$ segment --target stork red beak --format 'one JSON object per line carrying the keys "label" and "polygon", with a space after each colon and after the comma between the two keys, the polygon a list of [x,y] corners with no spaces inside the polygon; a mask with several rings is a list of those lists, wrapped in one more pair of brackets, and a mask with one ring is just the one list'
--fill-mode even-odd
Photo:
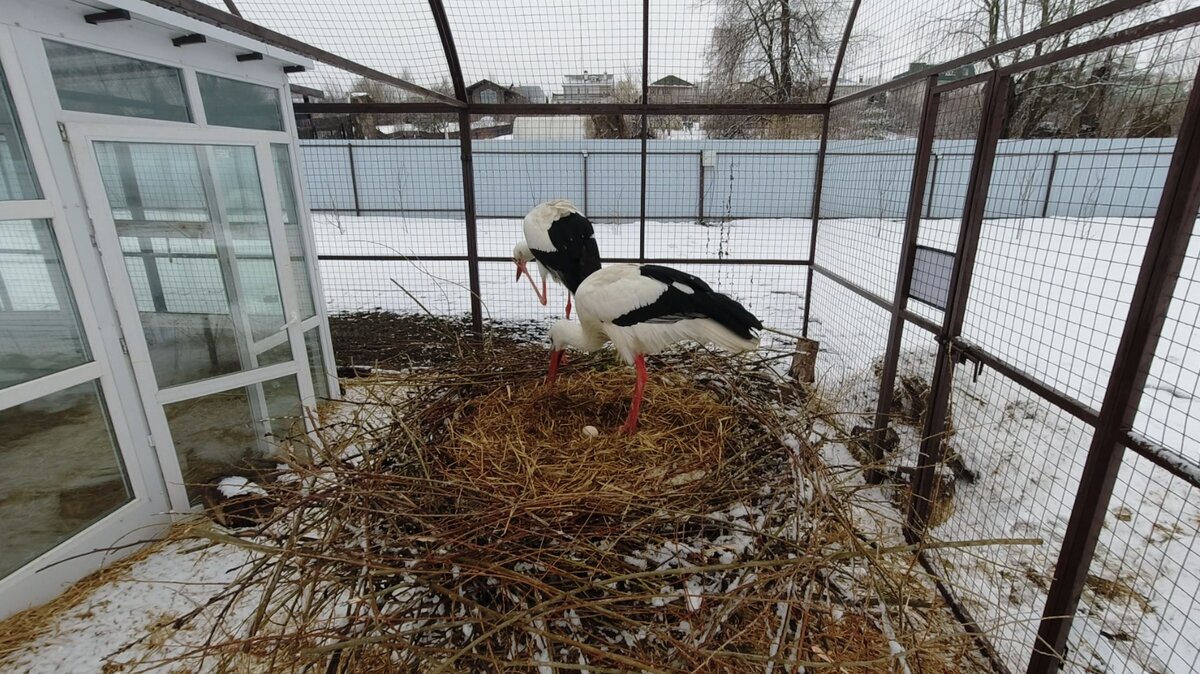
{"label": "stork red beak", "polygon": [[541,290],[539,291],[538,285],[528,270],[527,262],[523,260],[516,260],[517,269],[515,281],[519,281],[522,275],[527,277],[539,300],[540,304],[546,305],[548,300],[548,295],[545,278],[543,278]]}
{"label": "stork red beak", "polygon": [[550,366],[547,378],[547,384],[548,388],[552,388],[557,378],[557,372],[564,353],[562,350],[552,350],[550,358]]}

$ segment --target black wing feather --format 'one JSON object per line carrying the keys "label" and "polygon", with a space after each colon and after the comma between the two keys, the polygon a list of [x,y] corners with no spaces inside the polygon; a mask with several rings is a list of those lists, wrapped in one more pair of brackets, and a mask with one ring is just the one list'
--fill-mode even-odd
{"label": "black wing feather", "polygon": [[[753,331],[763,328],[761,322],[740,304],[726,295],[713,291],[709,285],[697,277],[672,268],[649,264],[640,266],[640,274],[664,284],[666,288],[656,301],[617,317],[612,323],[616,325],[626,327],[641,323],[667,323],[694,318],[710,318],[739,336],[748,339],[753,337]],[[688,287],[692,292],[683,291],[680,286]]]}
{"label": "black wing feather", "polygon": [[548,232],[552,245],[558,250],[569,250],[578,248],[583,245],[585,241],[594,239],[594,229],[592,223],[580,213],[574,212],[560,218],[551,223]]}
{"label": "black wing feather", "polygon": [[587,276],[601,268],[601,262],[592,224],[587,218],[578,213],[571,213],[553,222],[547,232],[555,251],[532,251],[536,259],[555,274],[562,283],[573,293]]}

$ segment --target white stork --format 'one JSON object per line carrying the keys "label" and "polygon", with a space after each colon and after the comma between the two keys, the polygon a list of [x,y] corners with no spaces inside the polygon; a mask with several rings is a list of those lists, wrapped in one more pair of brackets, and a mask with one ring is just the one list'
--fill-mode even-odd
{"label": "white stork", "polygon": [[611,340],[622,360],[636,367],[637,375],[629,416],[621,431],[635,433],[647,375],[643,356],[657,354],[672,344],[688,340],[717,346],[732,352],[749,351],[758,348],[761,322],[740,304],[726,295],[716,292],[701,279],[671,268],[648,264],[614,264],[588,275],[575,294],[579,323],[566,320],[556,321],[551,329],[551,361],[547,384],[553,386],[564,349],[570,347],[586,352],[595,351]]}
{"label": "white stork", "polygon": [[591,222],[567,200],[554,200],[539,204],[525,216],[523,224],[525,239],[517,243],[512,253],[517,269],[516,281],[524,274],[528,277],[536,293],[538,289],[526,266],[530,260],[537,260],[543,280],[539,300],[544,306],[547,302],[546,277],[551,278],[568,289],[566,316],[571,316],[571,296],[585,277],[600,268],[600,258]]}

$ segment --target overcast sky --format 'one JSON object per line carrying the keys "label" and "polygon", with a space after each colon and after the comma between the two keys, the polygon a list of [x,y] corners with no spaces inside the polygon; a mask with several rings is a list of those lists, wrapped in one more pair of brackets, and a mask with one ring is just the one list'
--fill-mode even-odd
{"label": "overcast sky", "polygon": [[[467,84],[485,78],[504,84],[537,85],[552,93],[567,73],[606,72],[640,81],[642,14],[642,0],[444,0]],[[390,74],[405,77],[428,88],[448,77],[444,56],[427,0],[234,0],[246,18]],[[842,81],[880,81],[904,71],[910,61],[946,59],[960,54],[930,21],[930,16],[954,16],[973,11],[971,0],[863,0],[855,30],[858,40],[847,59]],[[650,81],[672,74],[697,84],[706,72],[706,54],[718,10],[714,0],[650,0]],[[336,78],[325,67],[295,82],[321,87]],[[848,0],[796,0],[800,2],[826,1],[840,4],[837,33],[839,38]],[[1194,0],[1165,0],[1164,7]],[[223,0],[203,0],[222,9]]]}

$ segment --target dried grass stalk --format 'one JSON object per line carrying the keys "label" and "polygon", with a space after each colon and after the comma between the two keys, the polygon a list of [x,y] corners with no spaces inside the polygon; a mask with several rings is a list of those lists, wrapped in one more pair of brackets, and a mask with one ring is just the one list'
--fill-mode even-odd
{"label": "dried grass stalk", "polygon": [[[633,374],[604,354],[570,363],[553,393],[542,386],[541,351],[509,349],[436,371],[413,371],[364,381],[346,415],[323,430],[324,446],[316,466],[294,466],[291,479],[266,486],[280,504],[270,524],[238,538],[211,528],[198,534],[248,547],[260,555],[231,590],[228,601],[253,601],[250,620],[232,628],[240,637],[209,642],[192,654],[231,669],[253,659],[254,671],[346,673],[504,671],[792,672],[806,670],[959,672],[974,670],[971,642],[950,619],[905,546],[874,545],[858,536],[853,509],[861,483],[834,478],[806,439],[809,416],[792,388],[763,366],[701,351],[654,361],[639,434],[630,438],[614,432],[626,412]],[[584,426],[597,426],[598,437],[585,436]]]}

